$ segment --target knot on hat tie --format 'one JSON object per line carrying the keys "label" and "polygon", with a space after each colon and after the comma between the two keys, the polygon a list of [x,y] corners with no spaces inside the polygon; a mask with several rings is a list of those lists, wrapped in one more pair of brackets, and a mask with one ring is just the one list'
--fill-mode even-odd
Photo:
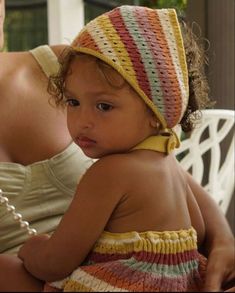
{"label": "knot on hat tie", "polygon": [[181,145],[178,137],[176,133],[171,129],[165,129],[164,131],[157,135],[148,137],[133,148],[130,150],[137,150],[141,149],[150,150],[156,151],[164,153],[169,154]]}

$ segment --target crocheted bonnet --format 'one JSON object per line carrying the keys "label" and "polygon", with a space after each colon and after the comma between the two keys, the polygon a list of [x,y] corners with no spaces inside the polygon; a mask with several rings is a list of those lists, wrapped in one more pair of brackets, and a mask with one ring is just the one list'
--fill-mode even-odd
{"label": "crocheted bonnet", "polygon": [[99,16],[87,24],[73,41],[72,46],[76,51],[92,55],[102,60],[110,65],[120,73],[123,77],[135,90],[156,115],[161,124],[163,129],[170,130],[179,123],[185,111],[188,101],[188,77],[186,59],[181,32],[176,13],[174,9],[153,9],[145,7],[123,5]]}

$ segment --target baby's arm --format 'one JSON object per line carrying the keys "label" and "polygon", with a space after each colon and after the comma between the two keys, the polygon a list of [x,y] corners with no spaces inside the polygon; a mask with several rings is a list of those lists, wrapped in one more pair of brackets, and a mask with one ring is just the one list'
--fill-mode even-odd
{"label": "baby's arm", "polygon": [[[54,281],[64,278],[80,265],[88,254],[95,242],[103,231],[113,211],[123,194],[122,190],[125,179],[119,177],[123,172],[118,171],[117,162],[105,158],[92,165],[81,180],[78,186],[77,191],[71,204],[53,235],[47,240],[37,238],[38,236],[27,241],[20,251],[19,256],[23,261],[26,268],[31,274],[40,279],[47,281]],[[116,183],[122,181],[122,185]]]}
{"label": "baby's arm", "polygon": [[211,197],[193,178],[189,173],[184,171],[186,175],[187,180],[195,197],[201,211],[205,225],[206,231],[205,239],[202,247],[203,251],[208,257],[208,261],[206,278],[205,291],[220,291],[223,283],[225,284],[235,278],[235,268],[234,264],[235,262],[234,239],[233,235],[226,219],[219,207],[216,203]]}

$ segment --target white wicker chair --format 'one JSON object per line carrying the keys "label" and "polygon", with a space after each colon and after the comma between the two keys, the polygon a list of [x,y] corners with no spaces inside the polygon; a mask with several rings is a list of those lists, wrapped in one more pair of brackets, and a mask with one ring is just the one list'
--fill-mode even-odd
{"label": "white wicker chair", "polygon": [[[205,188],[218,204],[225,215],[234,192],[234,133],[234,117],[235,111],[231,110],[213,109],[211,110],[202,110],[202,122],[194,129],[189,138],[183,139],[181,146],[175,153],[183,168],[191,173],[194,178]],[[183,135],[182,130],[177,130],[177,133],[181,136]]]}

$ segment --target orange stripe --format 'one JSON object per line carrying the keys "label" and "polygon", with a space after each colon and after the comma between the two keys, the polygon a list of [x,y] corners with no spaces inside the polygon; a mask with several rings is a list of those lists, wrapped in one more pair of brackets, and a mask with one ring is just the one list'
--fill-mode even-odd
{"label": "orange stripe", "polygon": [[96,51],[101,52],[96,44],[96,43],[87,30],[84,30],[80,36],[73,42],[72,46],[75,47],[87,47]]}

